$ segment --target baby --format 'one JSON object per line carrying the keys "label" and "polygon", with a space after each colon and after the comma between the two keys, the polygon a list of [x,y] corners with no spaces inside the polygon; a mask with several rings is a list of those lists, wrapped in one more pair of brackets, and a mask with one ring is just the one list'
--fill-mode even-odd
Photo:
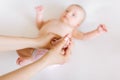
{"label": "baby", "polygon": [[[98,28],[94,30],[86,33],[81,32],[77,30],[80,25],[84,20],[86,16],[86,14],[84,10],[81,6],[76,4],[73,4],[69,6],[62,14],[59,19],[53,19],[46,21],[43,20],[43,15],[42,17],[43,12],[43,8],[42,6],[38,6],[36,9],[37,14],[36,18],[37,26],[39,30],[39,36],[44,38],[44,36],[48,35],[50,33],[58,34],[55,36],[58,38],[63,37],[67,34],[71,34],[73,39],[74,38],[80,40],[84,40],[89,39],[96,36],[101,34],[105,32],[107,32],[107,30],[105,26],[106,25],[101,24],[97,27]],[[55,38],[47,44],[51,44],[46,46],[45,45],[44,49],[39,49],[29,48],[18,50],[17,51],[17,52],[20,57],[16,60],[17,64],[21,65],[25,65],[34,61],[35,61],[41,57],[41,55],[45,54],[50,48],[51,46],[49,45],[52,45],[52,41],[53,41],[57,40]]]}

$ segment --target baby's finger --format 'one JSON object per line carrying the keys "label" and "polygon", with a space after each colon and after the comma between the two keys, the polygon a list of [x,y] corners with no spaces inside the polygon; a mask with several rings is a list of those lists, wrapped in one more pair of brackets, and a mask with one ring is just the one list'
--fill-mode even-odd
{"label": "baby's finger", "polygon": [[107,32],[107,30],[104,24],[102,27],[105,32]]}

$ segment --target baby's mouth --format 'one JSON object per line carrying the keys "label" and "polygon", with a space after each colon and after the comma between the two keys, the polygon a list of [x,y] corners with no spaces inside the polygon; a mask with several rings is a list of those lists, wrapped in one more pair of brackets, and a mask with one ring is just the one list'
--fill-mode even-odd
{"label": "baby's mouth", "polygon": [[66,19],[67,19],[67,16],[66,15],[62,16]]}

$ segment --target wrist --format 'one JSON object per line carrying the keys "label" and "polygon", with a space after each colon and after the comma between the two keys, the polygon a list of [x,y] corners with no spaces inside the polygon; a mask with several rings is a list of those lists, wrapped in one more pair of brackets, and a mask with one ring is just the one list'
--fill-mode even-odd
{"label": "wrist", "polygon": [[43,14],[43,12],[39,12],[35,13],[39,16],[39,15],[42,16]]}
{"label": "wrist", "polygon": [[98,36],[100,33],[100,32],[97,28],[95,31]]}
{"label": "wrist", "polygon": [[37,47],[37,43],[36,38],[33,38],[28,41],[30,41],[29,45],[31,46],[29,47],[36,48]]}
{"label": "wrist", "polygon": [[34,38],[33,40],[34,46],[36,49],[38,46],[38,42],[39,42],[38,38]]}

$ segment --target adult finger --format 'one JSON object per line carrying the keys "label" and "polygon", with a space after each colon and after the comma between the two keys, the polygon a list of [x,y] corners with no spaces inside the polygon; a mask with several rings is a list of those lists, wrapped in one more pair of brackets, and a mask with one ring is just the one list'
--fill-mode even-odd
{"label": "adult finger", "polygon": [[63,55],[68,56],[71,54],[72,44],[71,44],[66,48],[65,53],[65,54]]}
{"label": "adult finger", "polygon": [[54,46],[54,48],[61,49],[65,46],[66,43],[66,39],[67,37],[63,38],[61,38],[58,43]]}

